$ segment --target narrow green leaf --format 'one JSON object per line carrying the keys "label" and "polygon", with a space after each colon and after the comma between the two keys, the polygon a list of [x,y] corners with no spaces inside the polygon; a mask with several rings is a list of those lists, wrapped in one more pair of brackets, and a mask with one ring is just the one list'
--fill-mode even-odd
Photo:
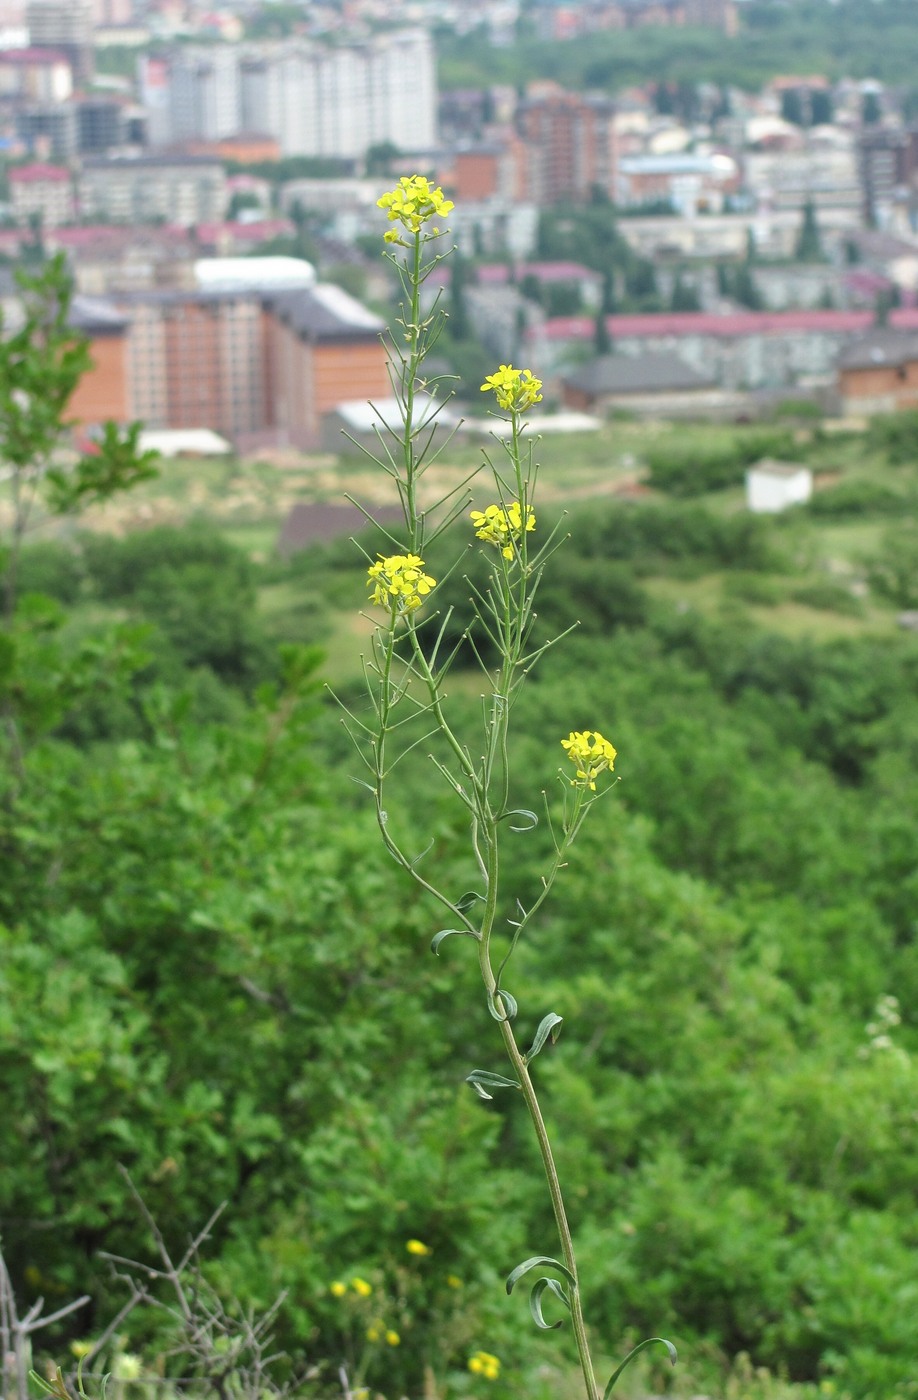
{"label": "narrow green leaf", "polygon": [[539,818],[537,814],[529,809],[516,809],[505,814],[507,817],[515,817],[524,819],[523,824],[518,824],[510,823],[510,830],[514,832],[527,832],[533,830],[539,823]]}
{"label": "narrow green leaf", "polygon": [[570,1302],[562,1287],[556,1280],[546,1277],[542,1277],[534,1284],[530,1294],[530,1310],[537,1327],[543,1330],[555,1330],[562,1325],[562,1319],[550,1324],[545,1321],[542,1309],[542,1295],[548,1290],[561,1300],[570,1311]]}
{"label": "narrow green leaf", "polygon": [[659,1337],[651,1337],[638,1344],[623,1360],[610,1379],[603,1395],[603,1400],[608,1400],[618,1379],[629,1364],[639,1353],[657,1342],[667,1348],[671,1364],[675,1367],[677,1360],[677,1352],[675,1346],[666,1339]]}
{"label": "narrow green leaf", "polygon": [[518,1081],[491,1072],[480,1070],[474,1070],[466,1078],[466,1082],[470,1084],[483,1099],[490,1099],[494,1096],[485,1091],[491,1088],[501,1088],[508,1087],[520,1089],[521,1087]]}
{"label": "narrow green leaf", "polygon": [[554,1044],[560,1033],[559,1029],[563,1022],[563,1018],[555,1013],[548,1013],[542,1020],[537,1029],[533,1044],[524,1057],[527,1064],[539,1054],[549,1037]]}
{"label": "narrow green leaf", "polygon": [[430,947],[432,953],[439,956],[439,949],[444,940],[448,937],[453,935],[458,936],[466,936],[475,937],[469,930],[448,928],[439,931],[432,939]]}
{"label": "narrow green leaf", "polygon": [[484,901],[485,896],[475,891],[467,891],[458,898],[455,902],[455,908],[464,913],[468,911],[477,902]]}
{"label": "narrow green leaf", "polygon": [[516,1267],[508,1276],[506,1282],[506,1290],[508,1294],[512,1293],[513,1288],[518,1280],[531,1270],[542,1265],[547,1265],[554,1268],[565,1276],[573,1288],[577,1286],[573,1274],[563,1263],[549,1256],[540,1255],[531,1257]]}
{"label": "narrow green leaf", "polygon": [[[505,989],[501,988],[488,995],[488,1009],[493,1018],[499,1022],[511,1021],[518,1014],[518,1004],[516,998]],[[504,1004],[504,1011],[498,1010],[496,1003],[498,996]]]}

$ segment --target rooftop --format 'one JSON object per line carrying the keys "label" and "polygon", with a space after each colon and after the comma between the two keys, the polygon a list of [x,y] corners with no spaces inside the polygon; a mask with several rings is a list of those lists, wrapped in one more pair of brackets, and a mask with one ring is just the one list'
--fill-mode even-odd
{"label": "rooftop", "polygon": [[311,287],[279,292],[271,297],[270,304],[281,319],[299,335],[312,340],[363,338],[379,336],[385,328],[385,323],[342,289],[330,284],[319,284]]}
{"label": "rooftop", "polygon": [[674,352],[650,352],[634,356],[619,354],[605,355],[580,368],[565,381],[585,393],[593,395],[688,391],[707,389],[715,385],[714,376],[706,377],[689,366]]}
{"label": "rooftop", "polygon": [[33,163],[10,169],[8,177],[11,184],[34,184],[43,182],[62,183],[69,182],[71,178],[70,173],[65,167],[42,163]]}
{"label": "rooftop", "polygon": [[[605,319],[611,338],[636,337],[678,337],[699,336],[726,338],[753,335],[813,333],[848,335],[868,332],[874,324],[875,314],[872,310],[852,311],[822,310],[794,310],[783,312],[744,312],[721,315],[702,312],[625,314],[610,315]],[[595,320],[586,316],[551,318],[529,332],[529,339],[545,338],[550,341],[591,340],[595,333]],[[892,328],[918,331],[918,308],[897,308],[889,313],[889,323]]]}

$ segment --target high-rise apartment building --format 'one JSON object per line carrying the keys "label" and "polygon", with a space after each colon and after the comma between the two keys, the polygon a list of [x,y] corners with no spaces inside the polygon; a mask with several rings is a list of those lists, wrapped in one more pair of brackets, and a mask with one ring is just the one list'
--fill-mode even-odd
{"label": "high-rise apartment building", "polygon": [[35,47],[57,50],[65,53],[72,67],[76,84],[83,84],[91,78],[94,70],[92,41],[93,21],[91,0],[29,0],[26,10],[26,23],[29,33],[30,44]]}
{"label": "high-rise apartment building", "polygon": [[305,40],[282,44],[264,43],[216,47],[186,46],[172,50],[166,59],[147,66],[142,77],[145,99],[156,117],[151,122],[151,141],[157,144],[193,140],[216,140],[241,133],[261,133],[276,138],[283,154],[359,158],[374,144],[389,142],[404,150],[430,149],[436,142],[436,81],[433,48],[426,30],[406,30],[377,35],[359,44],[327,46]]}
{"label": "high-rise apartment building", "polygon": [[567,200],[585,204],[596,188],[614,199],[617,158],[614,102],[603,97],[583,96],[565,91],[554,83],[534,84],[517,109],[517,131],[524,148],[524,197],[543,207]]}

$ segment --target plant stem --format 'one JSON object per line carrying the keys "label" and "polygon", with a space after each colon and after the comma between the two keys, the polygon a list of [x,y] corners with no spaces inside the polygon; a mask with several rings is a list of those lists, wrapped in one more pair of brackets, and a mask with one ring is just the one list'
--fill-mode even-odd
{"label": "plant stem", "polygon": [[575,1280],[569,1291],[573,1329],[588,1400],[598,1400],[599,1394],[595,1377],[583,1313],[574,1248],[550,1141],[532,1080],[525,1060],[518,1047],[509,1021],[502,1021],[501,1030],[508,1056],[520,1080],[522,1090],[536,1135],[551,1198],[554,1215],[562,1249],[563,1261]]}

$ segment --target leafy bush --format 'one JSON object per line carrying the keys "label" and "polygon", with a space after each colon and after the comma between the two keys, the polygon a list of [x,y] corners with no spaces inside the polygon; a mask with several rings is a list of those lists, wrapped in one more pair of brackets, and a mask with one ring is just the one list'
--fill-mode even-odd
{"label": "leafy bush", "polygon": [[877,416],[871,422],[867,437],[868,446],[885,453],[889,462],[894,465],[912,465],[918,462],[918,410],[911,410],[906,412]]}
{"label": "leafy bush", "polygon": [[814,516],[843,519],[872,515],[895,514],[903,509],[906,503],[902,494],[878,482],[864,478],[844,479],[837,484],[816,492],[804,508]]}
{"label": "leafy bush", "polygon": [[785,431],[761,431],[737,436],[732,442],[701,447],[667,445],[652,449],[647,453],[648,483],[658,489],[679,497],[689,497],[741,484],[748,466],[765,457],[784,459],[799,456],[800,450],[790,433]]}
{"label": "leafy bush", "polygon": [[162,642],[153,645],[157,672],[176,681],[184,668],[207,667],[227,683],[246,687],[274,673],[274,652],[261,633],[256,616],[255,569],[246,555],[212,527],[197,524],[181,527],[162,526],[118,540],[87,535],[83,540],[83,556],[90,581],[101,600],[124,603],[139,616],[155,624]]}
{"label": "leafy bush", "polygon": [[22,550],[18,565],[18,588],[21,593],[40,593],[51,597],[64,604],[72,604],[78,599],[86,575],[80,556],[73,548],[50,542],[31,544]]}
{"label": "leafy bush", "polygon": [[862,615],[864,610],[861,600],[852,593],[850,588],[829,578],[812,582],[795,589],[791,595],[794,601],[813,608],[857,617]]}

